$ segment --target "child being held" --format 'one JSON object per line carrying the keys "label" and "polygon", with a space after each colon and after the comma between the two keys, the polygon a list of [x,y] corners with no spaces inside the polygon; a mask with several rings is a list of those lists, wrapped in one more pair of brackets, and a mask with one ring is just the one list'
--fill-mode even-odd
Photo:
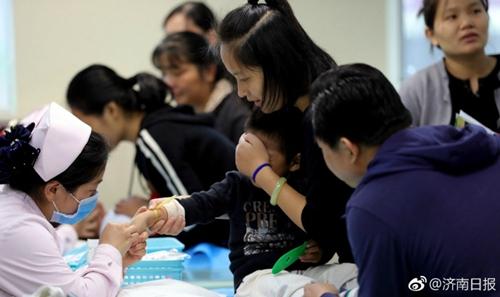
{"label": "child being held", "polygon": [[[269,195],[253,184],[251,179],[235,171],[229,171],[226,175],[225,179],[212,185],[208,191],[198,192],[184,199],[174,199],[170,198],[153,200],[152,204],[162,203],[162,207],[156,207],[134,217],[133,224],[137,226],[151,226],[159,220],[164,220],[166,228],[162,227],[160,233],[174,235],[182,230],[185,225],[209,223],[216,218],[227,213],[230,220],[230,234],[229,238],[230,260],[230,268],[233,273],[235,288],[239,286],[245,276],[258,270],[271,268],[278,258],[291,249],[301,244],[307,239],[306,234],[295,225],[278,206],[271,205]],[[292,108],[286,108],[276,112],[265,114],[258,110],[253,112],[246,125],[246,131],[255,134],[263,142],[270,157],[269,164],[275,172],[293,182],[293,175],[300,168],[301,134],[302,113],[298,109]],[[318,262],[321,257],[321,252],[314,242],[310,240],[308,249],[303,257],[287,269],[291,270],[304,269],[312,264],[304,262]]]}

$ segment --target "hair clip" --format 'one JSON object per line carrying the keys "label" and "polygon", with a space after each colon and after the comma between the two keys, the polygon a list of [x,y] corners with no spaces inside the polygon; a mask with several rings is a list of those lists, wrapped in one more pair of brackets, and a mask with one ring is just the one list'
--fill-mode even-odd
{"label": "hair clip", "polygon": [[139,83],[135,83],[132,87],[133,90],[137,92],[141,91],[140,90],[140,86]]}
{"label": "hair clip", "polygon": [[333,91],[328,87],[324,89],[325,90],[320,91],[316,97],[316,99],[321,98],[328,96],[329,96],[333,95]]}

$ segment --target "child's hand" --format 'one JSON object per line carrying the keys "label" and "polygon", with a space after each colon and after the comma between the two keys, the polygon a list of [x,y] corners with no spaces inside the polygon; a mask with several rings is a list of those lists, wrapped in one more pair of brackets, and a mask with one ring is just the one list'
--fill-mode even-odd
{"label": "child's hand", "polygon": [[166,221],[162,219],[156,223],[150,228],[153,233],[156,233],[164,235],[177,235],[181,232],[182,232],[186,225],[184,216],[179,216],[175,217],[169,217]]}
{"label": "child's hand", "polygon": [[332,285],[324,283],[314,283],[312,284],[307,284],[304,288],[304,297],[320,297],[322,294],[327,293],[332,293],[338,295],[338,289],[336,288]]}
{"label": "child's hand", "polygon": [[[185,219],[184,213],[184,209],[179,202],[175,199],[165,198],[171,200],[162,207],[161,206],[162,211],[166,211],[162,214],[164,214],[159,221],[154,224],[150,229],[154,233],[162,234],[167,235],[178,235],[184,228],[186,224]],[[164,202],[166,199],[152,199],[149,204],[150,209],[154,209],[160,203]],[[190,198],[188,196],[182,197],[175,197],[178,199]]]}
{"label": "child's hand", "polygon": [[317,242],[313,240],[309,240],[305,251],[303,255],[300,258],[301,262],[312,263],[318,263],[321,259],[322,255],[322,251]]}

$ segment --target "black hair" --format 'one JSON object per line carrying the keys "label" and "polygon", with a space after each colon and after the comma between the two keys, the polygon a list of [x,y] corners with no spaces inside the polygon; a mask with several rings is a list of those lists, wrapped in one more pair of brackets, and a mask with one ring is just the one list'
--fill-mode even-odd
{"label": "black hair", "polygon": [[319,77],[312,85],[311,96],[314,100],[312,108],[313,112],[313,124],[315,132],[315,136],[323,141],[333,148],[337,145],[340,137],[345,137],[354,142],[369,146],[374,146],[382,144],[392,134],[411,125],[412,118],[409,112],[404,106],[396,90],[383,74],[378,70],[366,64],[351,64],[342,66],[326,72]]}
{"label": "black hair", "polygon": [[[423,0],[422,5],[418,13],[418,17],[419,16],[423,15],[425,24],[428,28],[433,29],[434,29],[434,24],[436,16],[438,4],[439,4],[439,1],[446,1],[444,0]],[[481,3],[485,9],[485,11],[489,11],[488,10],[489,5],[488,0],[480,0]]]}
{"label": "black hair", "polygon": [[[39,154],[40,150],[35,148],[29,144],[31,137],[31,133],[34,123],[26,127],[19,125],[13,127],[4,136],[0,137],[0,184],[7,184],[13,189],[21,191],[33,197],[38,197],[42,188],[46,183],[36,172],[33,167]],[[106,142],[103,137],[96,133],[92,132],[87,143],[80,154],[70,166],[63,172],[51,179],[60,182],[69,192],[73,192],[80,186],[90,181],[100,174],[104,169],[107,161],[109,149]]]}
{"label": "black hair", "polygon": [[281,97],[284,105],[293,106],[299,97],[308,94],[311,84],[318,75],[336,65],[335,61],[308,36],[296,18],[287,0],[267,0],[265,4],[258,4],[258,1],[254,0],[229,12],[220,24],[219,32],[220,42],[228,45],[236,60],[241,64],[249,68],[258,67],[262,69],[264,77],[263,96],[263,103],[271,107],[276,107]]}
{"label": "black hair", "polygon": [[286,160],[290,163],[297,154],[301,152],[302,148],[302,128],[303,114],[297,107],[286,107],[271,113],[265,113],[258,109],[254,110],[249,117],[246,123],[245,128],[246,131],[252,130],[263,133],[270,138],[278,142],[281,152],[286,156]]}
{"label": "black hair", "polygon": [[71,108],[77,109],[85,114],[101,115],[106,105],[111,102],[114,101],[126,111],[130,112],[135,111],[143,111],[147,113],[157,110],[164,106],[168,89],[164,82],[150,74],[146,73],[140,73],[130,78],[126,79],[118,75],[115,71],[108,67],[103,65],[92,65],[77,73],[70,83],[66,94],[67,102]]}
{"label": "black hair", "polygon": [[184,62],[190,63],[196,65],[200,71],[214,64],[217,68],[215,80],[217,81],[224,77],[225,71],[218,58],[210,48],[206,39],[202,36],[198,34],[190,32],[177,32],[169,35],[161,41],[161,43],[154,49],[152,56],[152,61],[155,67],[162,71],[160,60],[163,55],[166,55],[170,63],[175,65],[176,64]]}
{"label": "black hair", "polygon": [[212,29],[216,31],[217,25],[217,20],[214,14],[208,6],[201,2],[192,1],[188,1],[178,6],[171,11],[165,18],[163,24],[163,28],[171,18],[175,15],[179,13],[183,14],[195,24],[205,32],[207,32]]}

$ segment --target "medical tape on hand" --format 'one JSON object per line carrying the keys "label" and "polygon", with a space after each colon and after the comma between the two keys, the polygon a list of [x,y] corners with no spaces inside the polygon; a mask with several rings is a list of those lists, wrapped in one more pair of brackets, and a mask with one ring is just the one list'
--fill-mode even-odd
{"label": "medical tape on hand", "polygon": [[176,199],[176,195],[171,197],[165,198],[163,201],[156,205],[153,209],[158,211],[157,212],[157,216],[161,218],[161,214],[160,211],[162,207],[164,207],[167,213],[168,217],[174,219],[180,216],[185,216],[185,210]]}

